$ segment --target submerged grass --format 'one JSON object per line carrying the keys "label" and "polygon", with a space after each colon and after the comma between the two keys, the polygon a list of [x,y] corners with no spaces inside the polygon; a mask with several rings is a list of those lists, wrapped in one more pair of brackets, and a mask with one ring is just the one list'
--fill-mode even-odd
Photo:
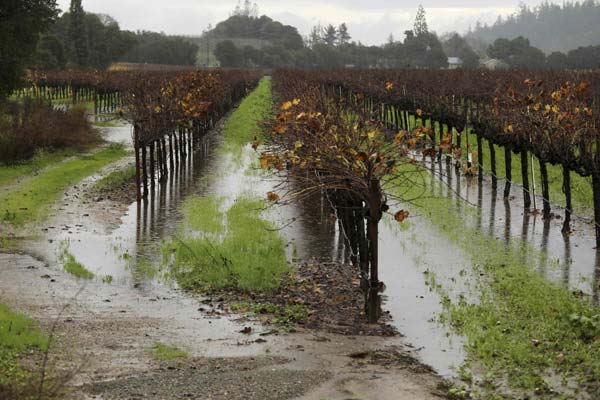
{"label": "submerged grass", "polygon": [[30,222],[44,218],[47,214],[49,205],[55,201],[66,188],[76,183],[85,177],[92,174],[101,168],[129,154],[122,145],[112,145],[93,154],[80,156],[60,164],[39,174],[13,190],[0,194],[1,211],[3,220],[18,226],[26,222]]}
{"label": "submerged grass", "polygon": [[65,242],[59,246],[59,253],[58,260],[62,265],[64,270],[70,274],[82,279],[93,279],[95,276],[95,274],[88,270],[85,266],[78,262],[72,254],[68,250],[68,246]]}
{"label": "submerged grass", "polygon": [[[600,396],[600,310],[594,307],[589,300],[576,295],[568,290],[545,279],[533,266],[545,265],[547,261],[539,251],[515,238],[509,246],[485,232],[476,229],[472,219],[478,217],[478,210],[460,200],[434,195],[443,184],[439,182],[428,188],[427,194],[414,202],[414,207],[442,232],[470,255],[480,296],[476,303],[468,303],[464,295],[453,301],[447,294],[449,289],[434,281],[435,271],[430,275],[430,283],[442,294],[444,310],[441,320],[448,323],[459,333],[466,337],[468,358],[461,373],[467,381],[471,381],[471,370],[484,371],[478,385],[473,387],[475,398],[503,398],[500,394],[508,387],[518,389],[530,395],[549,397],[578,398],[584,392],[594,397]],[[564,393],[560,395],[553,390],[559,390]]]}
{"label": "submerged grass", "polygon": [[184,217],[187,222],[186,226],[187,236],[182,239],[177,239],[168,245],[166,251],[170,265],[169,274],[186,290],[234,289],[244,291],[267,291],[277,289],[283,278],[290,270],[286,258],[284,241],[268,222],[261,218],[261,212],[265,205],[264,202],[240,197],[226,213],[221,212],[218,206],[219,200],[212,196],[195,199],[184,207]]}

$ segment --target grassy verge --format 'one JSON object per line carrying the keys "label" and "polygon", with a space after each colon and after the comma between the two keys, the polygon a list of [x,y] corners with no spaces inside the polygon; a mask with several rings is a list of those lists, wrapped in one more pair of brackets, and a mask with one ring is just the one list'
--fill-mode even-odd
{"label": "grassy verge", "polygon": [[112,145],[93,154],[81,156],[65,162],[34,177],[10,192],[0,194],[0,204],[2,204],[2,217],[4,221],[17,225],[42,219],[47,215],[49,205],[56,201],[62,192],[68,187],[78,182],[85,177],[92,174],[101,168],[127,155],[127,151],[120,145]]}
{"label": "grassy verge", "polygon": [[188,354],[184,351],[180,349],[175,346],[168,345],[161,343],[156,343],[147,349],[151,353],[154,360],[159,361],[171,361],[188,357]]}
{"label": "grassy verge", "polygon": [[109,128],[114,127],[121,127],[125,126],[123,121],[118,121],[112,120],[110,121],[93,121],[90,123],[94,126],[99,127],[105,127]]}
{"label": "grassy verge", "polygon": [[[478,210],[466,204],[457,204],[456,198],[424,197],[414,204],[425,218],[471,256],[476,287],[481,295],[476,303],[467,303],[468,296],[458,296],[458,300],[450,300],[448,284],[435,281],[435,270],[428,274],[431,285],[442,295],[444,310],[441,320],[448,323],[459,333],[465,336],[468,358],[462,369],[462,377],[470,385],[475,397],[488,399],[503,398],[500,394],[511,388],[531,396],[577,398],[584,392],[594,396],[600,396],[600,310],[591,305],[589,301],[547,280],[529,266],[542,265],[543,254],[515,238],[511,247],[488,234],[474,228]],[[473,377],[472,371],[478,371],[477,378]],[[430,187],[430,196],[436,190]],[[461,232],[457,236],[457,226]],[[560,396],[555,391],[564,392]]]}
{"label": "grassy verge", "polygon": [[129,167],[119,170],[112,172],[106,176],[100,179],[93,185],[93,189],[101,191],[122,188],[132,183],[135,179],[135,166],[129,166]]}
{"label": "grassy verge", "polygon": [[36,155],[30,160],[13,165],[6,165],[0,166],[0,186],[4,186],[9,184],[18,178],[38,173],[43,169],[49,166],[60,162],[76,153],[76,150],[69,149],[55,152],[50,152],[38,151]]}
{"label": "grassy verge", "polygon": [[23,367],[20,362],[21,357],[33,350],[44,350],[47,345],[47,338],[34,324],[31,320],[20,314],[12,312],[7,306],[0,304],[0,397],[8,399],[13,398],[20,398],[24,399],[33,397],[35,385],[34,381],[37,377]]}

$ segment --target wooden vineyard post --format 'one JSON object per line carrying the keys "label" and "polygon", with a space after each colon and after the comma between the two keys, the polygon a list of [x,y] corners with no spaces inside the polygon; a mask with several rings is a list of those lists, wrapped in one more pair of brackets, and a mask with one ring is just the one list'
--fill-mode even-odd
{"label": "wooden vineyard post", "polygon": [[161,182],[163,182],[167,180],[168,176],[167,157],[166,143],[164,136],[159,139],[161,155]]}
{"label": "wooden vineyard post", "polygon": [[521,164],[522,181],[523,185],[523,191],[524,205],[525,209],[529,209],[531,205],[531,198],[529,181],[528,164],[528,152],[526,149],[522,149],[520,154]]}
{"label": "wooden vineyard post", "polygon": [[364,219],[364,210],[356,211],[356,212],[356,225],[358,238],[359,250],[359,260],[361,276],[361,289],[366,293],[368,289],[368,273],[369,261],[368,254],[369,248],[368,241],[366,237]]}
{"label": "wooden vineyard post", "polygon": [[504,191],[504,199],[508,199],[510,195],[512,175],[512,157],[511,150],[507,147],[505,147],[505,175],[506,179]]}
{"label": "wooden vineyard post", "polygon": [[477,153],[478,165],[478,181],[481,183],[483,180],[483,150],[482,139],[481,135],[477,135],[477,149],[478,155]]}
{"label": "wooden vineyard post", "polygon": [[94,115],[97,115],[99,110],[98,105],[98,95],[97,90],[94,90]]}
{"label": "wooden vineyard post", "polygon": [[179,151],[178,134],[178,130],[180,129],[176,129],[173,133],[174,147],[175,145],[174,152],[174,156],[176,165],[179,165],[179,158],[180,156]]}
{"label": "wooden vineyard post", "polygon": [[155,177],[155,147],[154,142],[149,143],[150,161],[149,159],[150,167],[150,184],[151,188],[155,188],[155,181],[154,183]]}
{"label": "wooden vineyard post", "polygon": [[[457,128],[456,130],[456,143],[457,147],[459,150],[459,154],[461,154],[462,150],[462,137],[461,133]],[[462,155],[455,160],[455,168],[457,171],[460,167],[460,163]]]}
{"label": "wooden vineyard post", "polygon": [[593,198],[594,206],[594,220],[595,224],[596,244],[597,251],[600,251],[600,174],[595,171],[592,175]]}
{"label": "wooden vineyard post", "polygon": [[142,162],[143,182],[143,186],[144,190],[143,195],[146,198],[148,195],[148,182],[147,161],[147,148],[146,144],[142,144],[141,148],[142,152]]}
{"label": "wooden vineyard post", "polygon": [[174,169],[174,156],[173,139],[173,135],[171,132],[168,137],[169,143],[169,165],[172,172]]}
{"label": "wooden vineyard post", "polygon": [[551,210],[550,204],[549,185],[547,167],[545,162],[539,159],[539,163],[541,179],[542,188],[543,204],[543,214],[544,218],[549,218]]}
{"label": "wooden vineyard post", "polygon": [[563,185],[562,190],[565,195],[566,205],[565,214],[565,218],[562,230],[563,234],[567,234],[570,230],[570,223],[572,211],[571,183],[570,175],[570,171],[567,165],[563,165]]}
{"label": "wooden vineyard post", "polygon": [[137,124],[134,124],[134,141],[135,163],[135,172],[136,194],[136,201],[141,201],[142,197],[141,188],[140,165],[140,152],[139,129]]}
{"label": "wooden vineyard post", "polygon": [[533,206],[534,210],[537,210],[536,190],[535,169],[534,160],[535,162],[534,156],[532,151],[531,156],[531,177],[532,181],[531,188],[531,197],[533,202]]}
{"label": "wooden vineyard post", "polygon": [[496,158],[495,148],[494,144],[490,141],[488,140],[489,149],[490,155],[491,173],[492,177],[492,189],[495,193],[497,189],[498,179],[497,180]]}
{"label": "wooden vineyard post", "polygon": [[370,193],[369,210],[368,229],[370,272],[369,286],[367,294],[367,317],[369,323],[376,323],[380,315],[380,284],[378,278],[378,225],[381,218],[381,188],[377,179],[372,178],[370,182]]}

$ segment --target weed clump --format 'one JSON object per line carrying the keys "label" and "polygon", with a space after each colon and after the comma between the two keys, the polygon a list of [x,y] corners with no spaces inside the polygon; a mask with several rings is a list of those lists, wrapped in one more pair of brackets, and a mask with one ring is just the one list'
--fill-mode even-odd
{"label": "weed clump", "polygon": [[161,343],[156,343],[147,349],[151,353],[154,360],[159,361],[171,361],[183,358],[187,358],[188,354],[184,351],[174,346]]}

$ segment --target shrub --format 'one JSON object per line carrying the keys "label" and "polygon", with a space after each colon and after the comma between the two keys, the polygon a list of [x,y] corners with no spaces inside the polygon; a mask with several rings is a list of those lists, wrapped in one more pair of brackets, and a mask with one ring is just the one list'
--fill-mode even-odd
{"label": "shrub", "polygon": [[0,110],[0,164],[13,164],[33,157],[37,150],[41,149],[54,150],[66,148],[83,148],[88,145],[99,142],[101,137],[98,131],[93,128],[87,119],[83,108],[75,107],[68,110],[60,110],[42,102],[26,98],[22,103],[7,103]]}

